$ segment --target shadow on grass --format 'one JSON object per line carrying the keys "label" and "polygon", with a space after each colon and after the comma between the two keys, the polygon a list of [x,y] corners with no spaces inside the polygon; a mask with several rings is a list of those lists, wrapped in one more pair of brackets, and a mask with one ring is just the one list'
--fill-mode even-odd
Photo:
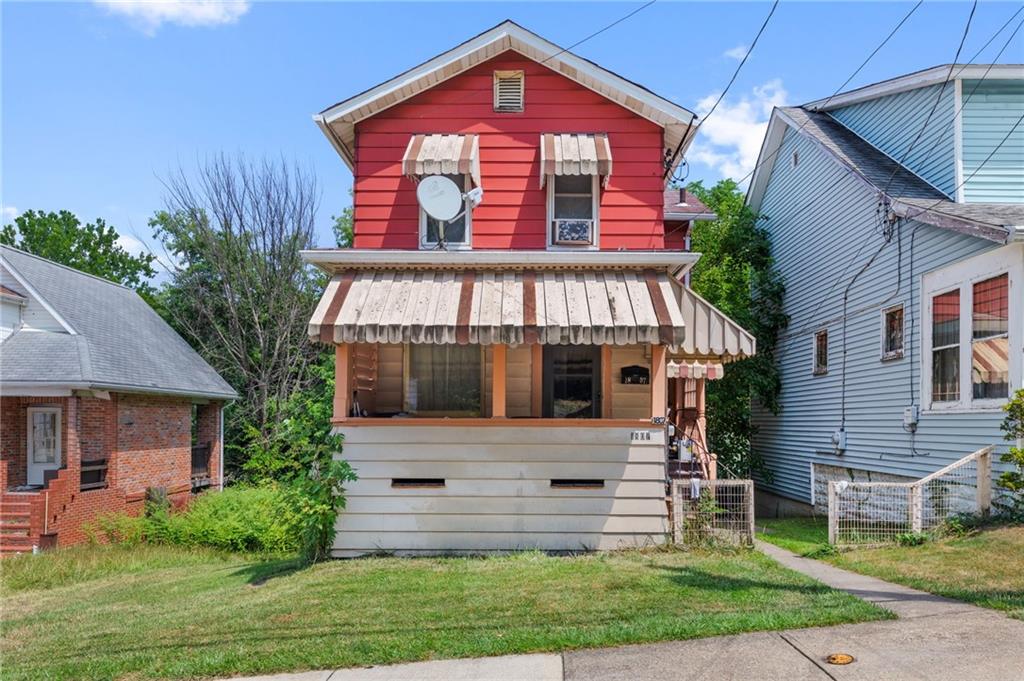
{"label": "shadow on grass", "polygon": [[735,593],[739,590],[748,590],[755,589],[793,592],[808,595],[820,595],[829,593],[833,590],[826,585],[817,583],[807,584],[745,578],[724,575],[690,567],[676,567],[666,566],[661,568],[666,574],[667,579],[682,587],[707,591],[718,591]]}
{"label": "shadow on grass", "polygon": [[232,574],[238,576],[244,577],[249,585],[255,587],[262,586],[272,579],[293,575],[311,566],[298,558],[268,559],[260,562],[246,564],[235,570]]}

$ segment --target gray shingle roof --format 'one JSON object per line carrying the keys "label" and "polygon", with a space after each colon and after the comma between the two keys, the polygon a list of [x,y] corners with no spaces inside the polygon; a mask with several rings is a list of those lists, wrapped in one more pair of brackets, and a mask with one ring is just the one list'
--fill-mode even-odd
{"label": "gray shingle roof", "polygon": [[827,113],[812,112],[800,107],[783,107],[778,110],[790,123],[794,129],[807,136],[877,191],[885,191],[891,202],[893,210],[900,216],[1002,242],[1014,237],[1019,227],[1024,225],[1024,204],[957,203],[844,126]]}
{"label": "gray shingle roof", "polygon": [[0,249],[5,266],[14,270],[75,330],[75,334],[21,330],[0,344],[0,378],[5,383],[83,384],[98,389],[117,389],[218,398],[235,398],[238,394],[140,297],[131,289],[5,246]]}

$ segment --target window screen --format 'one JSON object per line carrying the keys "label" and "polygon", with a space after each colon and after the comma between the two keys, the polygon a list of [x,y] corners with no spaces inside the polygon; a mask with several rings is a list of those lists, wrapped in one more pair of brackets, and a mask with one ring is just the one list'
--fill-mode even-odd
{"label": "window screen", "polygon": [[406,410],[412,413],[435,412],[479,417],[481,408],[481,354],[479,345],[422,345],[414,344],[409,346],[409,372],[406,396]]}
{"label": "window screen", "polygon": [[882,359],[895,359],[903,356],[904,348],[904,311],[902,305],[885,310],[883,317],[883,336]]}
{"label": "window screen", "polygon": [[826,329],[815,333],[814,344],[814,352],[813,373],[817,375],[826,374],[828,370],[828,333]]}

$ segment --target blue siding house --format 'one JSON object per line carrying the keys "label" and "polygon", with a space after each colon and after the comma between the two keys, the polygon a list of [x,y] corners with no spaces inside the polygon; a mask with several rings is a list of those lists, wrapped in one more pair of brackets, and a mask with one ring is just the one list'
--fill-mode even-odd
{"label": "blue siding house", "polygon": [[1024,341],[1024,65],[943,65],[800,106],[774,110],[746,200],[769,231],[773,254],[786,285],[785,310],[791,319],[777,350],[782,388],[779,414],[754,406],[755,448],[772,474],[759,482],[763,513],[826,510],[828,480],[900,481],[922,477],[991,443],[1005,449],[999,427],[1008,396],[1023,385]]}

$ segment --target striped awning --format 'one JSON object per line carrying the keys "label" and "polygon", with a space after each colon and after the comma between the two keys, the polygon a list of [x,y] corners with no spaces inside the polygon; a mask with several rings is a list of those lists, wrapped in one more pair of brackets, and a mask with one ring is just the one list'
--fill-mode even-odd
{"label": "striped awning", "polygon": [[311,338],[333,343],[504,344],[550,344],[623,345],[655,343],[676,347],[685,342],[686,330],[680,302],[683,287],[665,271],[632,269],[610,270],[481,270],[377,269],[346,271],[333,276],[308,326]]}
{"label": "striped awning", "polygon": [[402,174],[412,178],[417,178],[429,175],[470,175],[476,186],[481,186],[479,159],[479,145],[478,136],[474,134],[461,135],[453,134],[418,134],[411,137],[403,157],[402,166]]}
{"label": "striped awning", "polygon": [[719,362],[683,361],[670,360],[667,366],[667,378],[702,379],[713,380],[722,378],[724,375],[724,366]]}
{"label": "striped awning", "polygon": [[722,357],[730,360],[753,356],[756,352],[756,340],[754,336],[688,287],[683,287],[680,299],[680,306],[687,332],[686,336],[678,350],[681,355]]}
{"label": "striped awning", "polygon": [[612,156],[607,134],[601,133],[586,134],[546,133],[541,135],[540,149],[541,155],[541,165],[540,184],[543,189],[547,175],[600,175],[606,183],[612,172]]}

